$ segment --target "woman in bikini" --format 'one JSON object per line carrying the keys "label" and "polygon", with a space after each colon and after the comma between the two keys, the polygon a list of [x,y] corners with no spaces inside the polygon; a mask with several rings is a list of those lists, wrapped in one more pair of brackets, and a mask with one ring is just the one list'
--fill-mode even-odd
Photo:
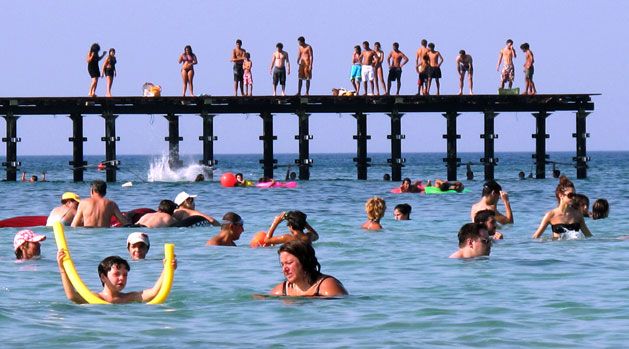
{"label": "woman in bikini", "polygon": [[550,223],[552,230],[552,236],[553,240],[571,238],[577,238],[580,236],[591,237],[592,235],[584,220],[583,216],[580,211],[573,207],[573,203],[575,192],[574,184],[565,176],[561,176],[559,184],[557,186],[555,194],[558,201],[558,206],[545,214],[538,228],[532,237],[535,238],[540,238]]}
{"label": "woman in bikini", "polygon": [[[266,246],[281,244],[296,240],[308,243],[318,240],[319,237],[317,233],[306,220],[308,215],[300,211],[289,211],[287,212],[282,212],[273,220],[272,224],[267,232],[264,244]],[[278,226],[282,221],[286,221],[289,233],[279,236],[274,237],[273,235]]]}
{"label": "woman in bikini", "polygon": [[107,53],[105,50],[99,57],[100,45],[97,43],[92,44],[86,60],[88,64],[88,72],[90,76],[91,80],[90,88],[88,96],[91,97],[96,97],[96,90],[99,77],[101,76],[99,66],[99,62]]}
{"label": "woman in bikini", "polygon": [[193,87],[194,67],[197,63],[197,56],[193,53],[190,45],[186,45],[184,49],[184,53],[180,55],[178,62],[183,64],[182,67],[181,72],[183,83],[183,96],[187,95],[186,94],[187,86],[190,85],[190,95],[194,97]]}
{"label": "woman in bikini", "polygon": [[379,230],[383,228],[380,222],[386,210],[386,205],[385,200],[379,197],[375,196],[367,200],[365,204],[365,211],[367,214],[368,219],[362,226],[363,229],[370,230]]}
{"label": "woman in bikini", "polygon": [[316,257],[314,249],[311,244],[296,240],[283,244],[278,251],[281,267],[286,280],[278,284],[271,290],[270,294],[276,296],[307,297],[339,297],[347,295],[348,293],[340,281],[332,276],[326,275],[320,272],[321,267]]}
{"label": "woman in bikini", "polygon": [[374,42],[375,60],[374,64],[375,72],[374,76],[375,80],[376,94],[380,96],[379,85],[382,85],[383,91],[385,95],[387,90],[385,81],[383,75],[383,70],[382,66],[384,59],[385,55],[381,48],[381,44],[378,42]]}
{"label": "woman in bikini", "polygon": [[111,89],[113,82],[114,78],[117,74],[115,66],[117,62],[115,55],[115,49],[110,47],[109,53],[103,64],[102,77],[106,77],[107,84],[106,91],[106,96],[111,98]]}

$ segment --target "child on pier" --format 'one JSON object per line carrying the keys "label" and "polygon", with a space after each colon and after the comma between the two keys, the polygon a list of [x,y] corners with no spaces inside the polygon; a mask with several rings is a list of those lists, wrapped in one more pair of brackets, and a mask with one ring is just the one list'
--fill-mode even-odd
{"label": "child on pier", "polygon": [[251,68],[252,70],[252,62],[250,59],[250,54],[248,51],[245,55],[245,59],[243,63],[243,68],[244,72],[243,77],[243,81],[245,89],[245,96],[252,96],[253,82]]}

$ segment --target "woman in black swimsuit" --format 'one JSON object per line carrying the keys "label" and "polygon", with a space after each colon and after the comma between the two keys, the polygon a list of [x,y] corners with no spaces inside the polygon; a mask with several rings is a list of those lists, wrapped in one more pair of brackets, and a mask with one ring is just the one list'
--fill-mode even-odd
{"label": "woman in black swimsuit", "polygon": [[98,80],[100,76],[99,61],[108,53],[105,51],[103,51],[102,55],[99,56],[100,46],[98,43],[93,43],[87,56],[88,70],[91,79],[91,83],[89,92],[88,96],[92,97],[96,96],[96,91]]}
{"label": "woman in black swimsuit", "polygon": [[553,239],[561,239],[562,235],[570,231],[576,232],[581,231],[585,237],[591,237],[592,235],[588,228],[580,211],[573,207],[573,202],[575,194],[575,189],[573,183],[565,176],[561,176],[555,194],[558,201],[558,206],[554,209],[546,213],[541,222],[538,228],[532,237],[539,238],[544,232],[550,223],[553,234]]}
{"label": "woman in black swimsuit", "polygon": [[320,273],[320,265],[315,255],[315,251],[311,244],[302,241],[295,240],[286,243],[279,248],[278,252],[283,273],[286,279],[284,282],[278,284],[271,290],[270,294],[277,296],[310,297],[336,297],[343,296],[348,294],[340,281],[333,277]]}
{"label": "woman in black swimsuit", "polygon": [[115,48],[110,48],[109,54],[105,60],[103,66],[102,76],[106,78],[107,82],[106,95],[107,97],[111,97],[111,89],[113,82],[114,78],[117,74],[115,66],[117,62],[115,55]]}

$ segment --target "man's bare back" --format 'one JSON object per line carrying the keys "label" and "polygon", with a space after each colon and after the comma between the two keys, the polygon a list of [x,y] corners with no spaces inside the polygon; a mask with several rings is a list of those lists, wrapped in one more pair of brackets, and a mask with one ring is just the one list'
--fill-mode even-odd
{"label": "man's bare back", "polygon": [[141,225],[151,228],[168,227],[172,225],[176,221],[170,214],[163,212],[157,212],[153,213],[148,213],[142,216],[136,224]]}
{"label": "man's bare back", "polygon": [[116,216],[122,225],[127,223],[127,219],[123,216],[116,203],[106,198],[94,196],[90,198],[81,200],[77,210],[77,214],[72,222],[72,227],[77,227],[81,226],[88,227],[111,227],[111,217]]}
{"label": "man's bare back", "polygon": [[427,47],[423,47],[423,46],[417,50],[416,57],[416,66],[419,67],[419,64],[422,62],[423,58],[428,52],[429,51]]}
{"label": "man's bare back", "polygon": [[439,51],[428,51],[427,54],[429,58],[429,63],[431,67],[440,67],[439,58],[441,56]]}

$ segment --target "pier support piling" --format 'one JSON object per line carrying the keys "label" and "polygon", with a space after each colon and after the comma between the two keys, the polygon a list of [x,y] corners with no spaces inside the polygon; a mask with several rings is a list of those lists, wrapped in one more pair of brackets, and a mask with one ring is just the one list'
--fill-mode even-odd
{"label": "pier support piling", "polygon": [[536,179],[545,179],[545,171],[546,159],[548,159],[548,155],[546,153],[546,139],[550,137],[550,135],[546,133],[546,118],[551,114],[545,111],[541,111],[536,113],[532,113],[536,120],[536,133],[532,134],[532,138],[536,138],[536,151],[533,157],[535,159],[536,171]]}
{"label": "pier support piling", "polygon": [[10,112],[3,116],[6,122],[6,137],[1,140],[6,143],[6,162],[1,163],[6,169],[6,181],[17,181],[17,172],[22,163],[17,160],[17,143],[22,141],[17,136],[17,121],[19,117]]}
{"label": "pier support piling", "polygon": [[309,158],[309,141],[313,139],[313,136],[309,134],[309,120],[310,114],[301,111],[295,114],[298,116],[299,128],[299,134],[294,137],[299,143],[299,159],[296,159],[295,162],[299,168],[299,176],[298,174],[300,180],[309,180],[310,176],[310,167],[312,166],[313,160]]}
{"label": "pier support piling", "polygon": [[214,136],[213,121],[215,115],[211,114],[203,113],[201,114],[203,125],[203,135],[199,137],[203,144],[203,159],[198,162],[201,164],[209,167],[212,169],[209,174],[213,177],[213,167],[219,162],[214,159],[213,142],[218,140],[218,136]]}
{"label": "pier support piling", "polygon": [[494,180],[494,168],[497,164],[498,160],[495,156],[494,139],[498,139],[498,135],[494,133],[494,119],[499,114],[487,109],[484,113],[484,133],[480,135],[480,139],[484,139],[484,157],[479,160],[484,164],[484,177],[486,181],[490,180]]}
{"label": "pier support piling", "polygon": [[179,116],[172,113],[170,113],[164,116],[168,122],[169,128],[169,133],[168,137],[165,137],[165,141],[169,141],[169,158],[168,162],[170,168],[180,168],[183,164],[179,157],[179,143],[184,138],[179,136]]}
{"label": "pier support piling", "polygon": [[402,181],[402,168],[406,160],[405,158],[402,158],[401,143],[402,139],[405,139],[405,135],[401,134],[401,119],[404,114],[395,110],[388,114],[386,114],[390,117],[391,125],[391,134],[386,137],[391,140],[391,157],[388,161],[391,167],[391,181]]}
{"label": "pier support piling", "polygon": [[116,172],[120,162],[116,158],[116,142],[120,141],[120,137],[116,137],[116,124],[115,122],[118,116],[111,113],[105,113],[101,115],[105,120],[105,137],[101,137],[101,141],[105,142],[105,156],[106,182],[116,182]]}
{"label": "pier support piling", "polygon": [[576,112],[576,131],[573,135],[576,139],[576,157],[573,158],[573,161],[576,161],[576,165],[577,179],[583,179],[587,178],[587,171],[588,167],[587,162],[591,159],[587,156],[586,147],[586,142],[589,135],[586,131],[586,117],[591,113],[585,111],[581,109]]}
{"label": "pier support piling", "polygon": [[273,114],[266,112],[259,114],[263,121],[263,135],[258,138],[263,141],[263,157],[260,161],[263,165],[264,177],[269,178],[273,178],[274,174],[274,168],[277,162],[274,158],[273,149],[273,142],[278,137],[273,135]]}
{"label": "pier support piling", "polygon": [[447,127],[446,134],[441,137],[447,140],[447,156],[442,160],[446,162],[447,170],[447,181],[457,181],[457,167],[459,166],[460,160],[457,156],[457,139],[461,139],[461,136],[457,134],[457,117],[461,114],[456,112],[449,112],[442,114],[446,119],[447,123]]}
{"label": "pier support piling", "polygon": [[367,180],[367,169],[370,165],[371,159],[367,157],[367,140],[371,139],[371,136],[367,134],[367,115],[361,112],[358,112],[353,115],[357,122],[357,134],[352,137],[357,141],[357,157],[352,160],[356,163],[357,169],[357,179],[362,180]]}
{"label": "pier support piling", "polygon": [[83,116],[79,113],[74,113],[69,115],[69,117],[72,121],[73,129],[73,136],[68,139],[72,142],[73,148],[73,160],[69,162],[73,169],[73,182],[82,182],[84,179],[84,174],[87,163],[84,159],[83,143],[87,141],[87,138],[83,136]]}

